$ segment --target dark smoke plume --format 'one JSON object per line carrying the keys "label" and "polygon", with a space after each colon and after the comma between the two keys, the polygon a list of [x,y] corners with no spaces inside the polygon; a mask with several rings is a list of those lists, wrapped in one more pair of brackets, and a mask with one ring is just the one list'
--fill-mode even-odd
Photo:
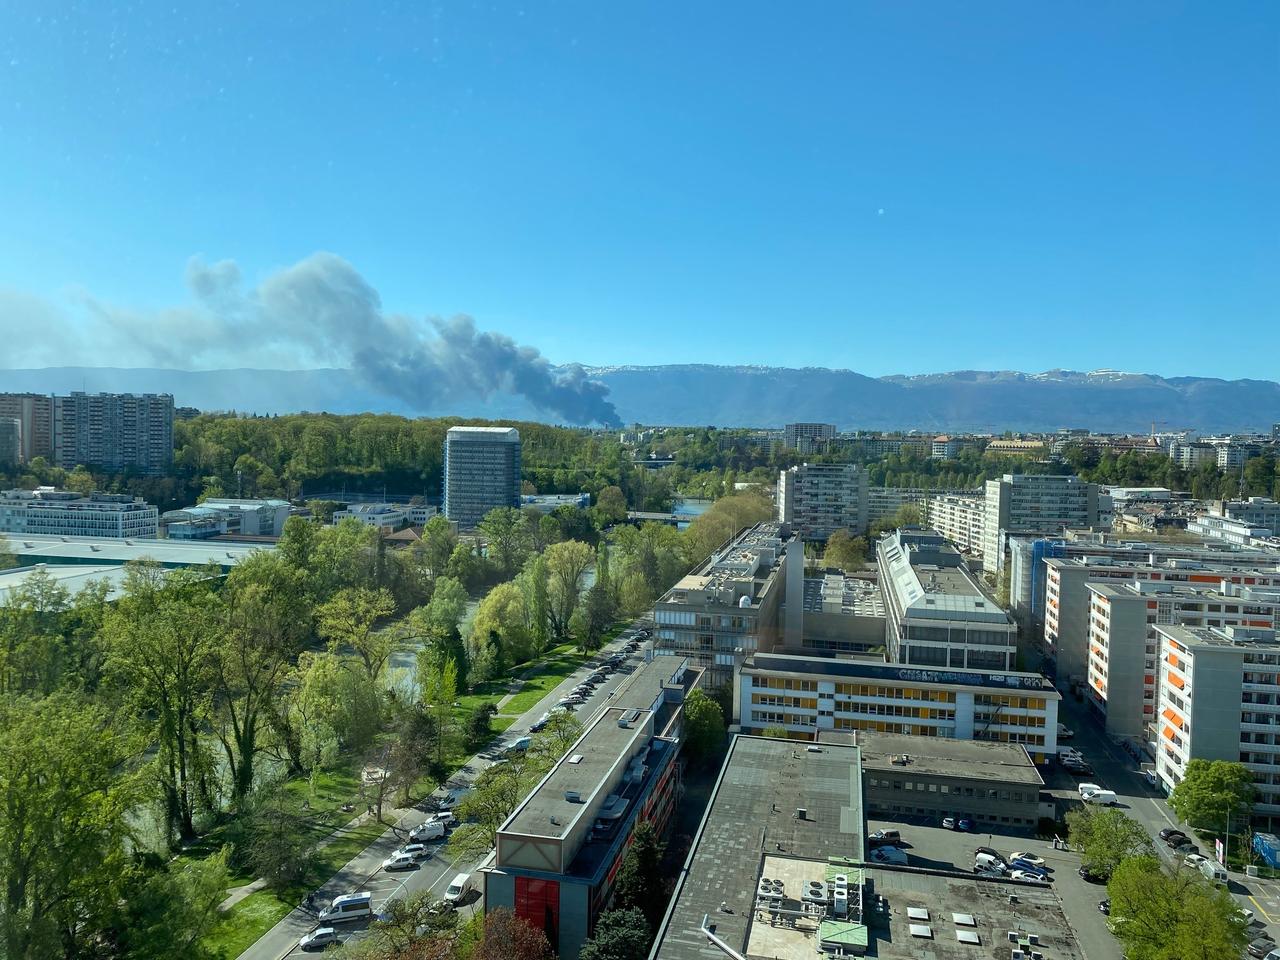
{"label": "dark smoke plume", "polygon": [[[423,321],[384,313],[378,293],[348,261],[330,253],[318,253],[273,274],[247,294],[240,292],[240,271],[231,260],[207,265],[194,260],[187,269],[187,283],[200,306],[193,317],[179,317],[186,335],[180,340],[188,358],[199,357],[202,344],[211,355],[229,342],[247,343],[261,356],[290,351],[295,365],[349,365],[373,388],[406,401],[418,409],[439,408],[457,396],[487,398],[498,392],[521,396],[540,409],[575,424],[621,425],[606,385],[589,379],[581,366],[573,364],[557,370],[538,350],[499,333],[478,331],[471,317]],[[97,314],[140,344],[156,341],[156,326],[165,322],[154,315],[140,315],[96,305]]]}

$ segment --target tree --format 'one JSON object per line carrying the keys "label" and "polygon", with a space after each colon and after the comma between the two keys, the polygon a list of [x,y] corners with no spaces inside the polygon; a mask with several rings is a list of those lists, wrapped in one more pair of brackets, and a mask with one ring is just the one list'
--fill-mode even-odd
{"label": "tree", "polygon": [[467,642],[467,655],[469,663],[469,677],[473,683],[501,676],[512,662],[522,662],[531,656],[532,641],[527,626],[527,613],[524,596],[516,582],[510,582],[496,585],[478,605]]}
{"label": "tree", "polygon": [[373,958],[395,958],[423,956],[418,952],[409,953],[425,943],[441,943],[451,938],[458,926],[458,913],[432,896],[431,890],[422,890],[404,897],[392,897],[386,901],[377,919],[372,922],[359,956]]}
{"label": "tree", "polygon": [[724,715],[720,705],[702,691],[695,689],[686,697],[684,711],[684,737],[691,757],[700,762],[705,762],[717,753],[723,745],[725,733]]}
{"label": "tree", "polygon": [[[591,937],[583,946],[579,954],[579,960],[644,960],[648,956],[650,943],[650,925],[641,909],[615,909],[602,913]],[[665,904],[659,902],[665,909]]]}
{"label": "tree", "polygon": [[863,537],[854,537],[847,529],[838,529],[832,533],[827,542],[823,558],[824,565],[833,566],[845,571],[850,572],[862,569],[865,564],[868,545]]}
{"label": "tree", "polygon": [[248,838],[244,854],[247,864],[256,876],[264,878],[275,890],[283,891],[300,882],[305,875],[314,857],[314,847],[310,840],[307,818],[294,811],[289,804],[288,795],[282,785],[275,785],[258,794],[246,820]]}
{"label": "tree", "polygon": [[[376,684],[358,662],[327,651],[319,653],[304,652],[299,658],[297,673],[298,689],[293,698],[291,710],[294,724],[304,732],[308,726],[324,726],[332,729],[342,748],[359,749],[368,744],[382,724],[381,702]],[[319,729],[312,734],[323,739],[324,731]]]}
{"label": "tree", "polygon": [[0,954],[13,959],[87,955],[91,940],[117,906],[121,878],[127,870],[128,815],[140,799],[138,778],[120,772],[142,745],[122,735],[107,711],[78,697],[60,693],[38,700],[27,697],[0,697]]}
{"label": "tree", "polygon": [[778,739],[789,739],[789,734],[785,727],[776,725],[764,728],[761,733],[761,736]]}
{"label": "tree", "polygon": [[486,911],[483,938],[472,956],[472,960],[553,960],[554,954],[545,933],[504,907]]}
{"label": "tree", "polygon": [[548,617],[553,636],[560,642],[569,639],[569,623],[579,603],[582,579],[586,571],[591,565],[595,555],[591,547],[580,541],[570,540],[550,546],[544,554],[548,576]]}
{"label": "tree", "polygon": [[514,507],[500,507],[488,511],[477,526],[477,530],[487,543],[491,558],[496,562],[502,580],[510,579],[521,566],[530,549],[531,539],[528,531],[526,515]]}
{"label": "tree", "polygon": [[419,684],[424,707],[435,723],[435,763],[443,764],[447,740],[454,725],[453,709],[457,696],[457,666],[452,658],[434,656],[424,649],[418,659]]}
{"label": "tree", "polygon": [[1196,870],[1185,867],[1166,871],[1152,854],[1127,858],[1118,864],[1108,883],[1108,891],[1111,901],[1111,927],[1125,948],[1125,955],[1136,960],[1233,960],[1241,955],[1249,939],[1246,923],[1230,893],[1207,882]]}
{"label": "tree", "polygon": [[625,495],[621,489],[614,485],[603,487],[596,495],[595,511],[603,527],[626,520],[627,516],[627,504]]}
{"label": "tree", "polygon": [[335,652],[344,647],[351,648],[360,659],[370,679],[376,680],[394,648],[394,636],[388,631],[375,631],[374,626],[377,621],[394,613],[394,600],[387,589],[347,588],[339,591],[316,612],[320,634],[330,641],[330,649]]}
{"label": "tree", "polygon": [[492,718],[497,712],[493,703],[485,702],[477,706],[468,719],[466,729],[466,737],[469,745],[475,748],[483,747],[493,737]]}
{"label": "tree", "polygon": [[621,910],[634,909],[642,911],[647,920],[649,931],[656,930],[666,906],[667,898],[664,893],[668,885],[661,868],[664,848],[652,823],[643,820],[637,825],[615,882],[614,893],[614,907]]}
{"label": "tree", "polygon": [[1187,765],[1185,776],[1175,787],[1169,798],[1170,806],[1182,820],[1198,828],[1221,833],[1227,825],[1228,817],[1250,809],[1256,795],[1251,772],[1242,763],[1220,760],[1193,759]]}
{"label": "tree", "polygon": [[1075,846],[1080,849],[1083,863],[1095,873],[1109,877],[1121,861],[1131,857],[1151,855],[1153,850],[1151,838],[1141,824],[1117,809],[1087,806],[1082,810],[1072,810],[1067,815],[1069,834]]}
{"label": "tree", "polygon": [[597,581],[587,592],[584,608],[583,633],[579,638],[579,645],[583,652],[588,652],[599,648],[609,627],[613,623],[616,613],[616,607],[608,581]]}
{"label": "tree", "polygon": [[16,557],[9,546],[7,541],[4,536],[0,535],[0,571],[17,565]]}
{"label": "tree", "polygon": [[541,653],[546,649],[549,633],[549,606],[548,577],[545,557],[539,553],[530,559],[516,581],[523,595],[527,621],[532,645],[531,657]]}
{"label": "tree", "polygon": [[229,880],[228,861],[231,849],[225,846],[221,851],[203,859],[184,862],[173,861],[150,872],[134,869],[129,876],[129,890],[119,901],[120,912],[111,932],[104,939],[114,942],[114,955],[136,960],[177,960],[182,957],[197,960],[216,960],[216,955],[201,942],[220,919],[218,908],[225,898]]}
{"label": "tree", "polygon": [[527,755],[523,757],[513,757],[509,762],[487,767],[475,781],[471,790],[458,805],[456,813],[462,823],[454,832],[449,841],[450,846],[458,855],[481,856],[496,844],[497,832],[539,777],[542,769],[536,757]]}

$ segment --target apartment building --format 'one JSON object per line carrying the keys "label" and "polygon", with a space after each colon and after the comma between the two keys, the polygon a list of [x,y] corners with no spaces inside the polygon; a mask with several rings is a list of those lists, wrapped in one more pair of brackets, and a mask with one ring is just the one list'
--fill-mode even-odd
{"label": "apartment building", "polygon": [[444,449],[444,515],[464,529],[474,528],[490,510],[500,507],[519,507],[521,482],[521,444],[519,432],[515,428],[456,426],[447,431]]}
{"label": "apartment building", "polygon": [[928,515],[925,522],[967,554],[981,556],[983,546],[985,498],[977,494],[946,494],[931,498],[928,502]]}
{"label": "apartment building", "polygon": [[1194,441],[1190,442],[1176,441],[1170,447],[1169,456],[1177,465],[1185,470],[1195,470],[1201,463],[1208,462],[1216,463],[1218,454],[1216,447],[1209,443]]}
{"label": "apartment building", "polygon": [[931,445],[931,459],[943,460],[956,458],[962,449],[966,446],[966,442],[960,438],[947,435],[941,435],[934,438]]}
{"label": "apartment building", "polygon": [[1226,470],[1239,470],[1249,458],[1260,455],[1263,449],[1261,444],[1234,440],[1229,440],[1216,445],[1216,458],[1219,469]]}
{"label": "apartment building", "polygon": [[156,507],[127,495],[96,493],[87,496],[74,492],[42,487],[35,490],[11,490],[0,492],[0,532],[16,534],[39,534],[73,537],[128,538],[156,538],[158,526],[158,511]]}
{"label": "apartment building", "polygon": [[1274,629],[1237,626],[1219,627],[1158,626],[1160,667],[1158,693],[1159,729],[1155,772],[1163,789],[1170,792],[1184,778],[1191,759],[1222,760],[1244,763],[1253,776],[1259,797],[1253,808],[1255,822],[1262,818],[1274,824],[1280,816],[1280,692],[1280,637]]}
{"label": "apartment building", "polygon": [[22,422],[16,418],[0,416],[0,468],[13,468],[23,462]]}
{"label": "apartment building", "polygon": [[1075,476],[1027,475],[1007,474],[1000,479],[987,481],[985,488],[983,562],[986,570],[999,571],[1004,569],[1008,539],[1012,536],[1046,537],[1060,535],[1064,527],[1091,528],[1099,526],[1101,516],[1109,513],[1109,498],[1100,493],[1098,485],[1086,482]]}
{"label": "apartment building", "polygon": [[0,393],[0,419],[14,419],[19,421],[22,440],[20,460],[25,463],[39,456],[53,462],[53,399],[49,396],[25,393]]}
{"label": "apartment building", "polygon": [[1046,612],[1043,639],[1046,672],[1055,678],[1061,689],[1075,684],[1082,688],[1088,681],[1088,653],[1090,613],[1090,582],[1121,584],[1128,582],[1150,582],[1180,584],[1222,589],[1224,582],[1237,587],[1280,588],[1280,566],[1275,556],[1259,560],[1247,557],[1215,561],[1172,558],[1153,562],[1107,556],[1096,557],[1047,558]]}
{"label": "apartment building", "polygon": [[656,653],[689,657],[692,663],[706,672],[705,685],[714,689],[730,684],[744,659],[755,652],[771,650],[781,643],[797,645],[801,640],[804,581],[802,544],[783,523],[763,522],[742,532],[733,541],[713,554],[701,567],[683,577],[654,604],[655,635],[652,643]]}
{"label": "apartment building", "polygon": [[1055,754],[1058,710],[1061,694],[1040,674],[941,669],[931,670],[884,663],[881,658],[810,656],[759,652],[744,661],[734,692],[734,714],[744,733],[760,733],[771,728],[782,728],[795,739],[818,739],[825,731],[867,731],[952,739],[1021,744],[1038,763]]}
{"label": "apartment building", "polygon": [[865,470],[857,464],[806,463],[780,472],[778,487],[778,519],[789,526],[803,541],[826,541],[836,530],[845,529],[859,535],[866,531],[868,523],[868,478]]}
{"label": "apartment building", "polygon": [[1157,626],[1173,625],[1220,628],[1231,626],[1275,628],[1280,607],[1280,589],[1238,585],[1226,580],[1214,587],[1145,580],[1118,585],[1089,583],[1090,599],[1088,670],[1088,703],[1112,735],[1132,740],[1154,740],[1158,645]]}
{"label": "apartment building", "polygon": [[68,469],[83,465],[113,471],[133,469],[148,475],[163,475],[172,468],[174,409],[173,396],[166,394],[90,394],[74,392],[68,396],[53,397],[53,448],[55,464]]}
{"label": "apartment building", "polygon": [[836,425],[824,423],[791,423],[784,425],[783,436],[783,443],[785,447],[805,454],[819,452],[825,448],[827,442],[836,436]]}
{"label": "apartment building", "polygon": [[893,518],[902,506],[910,504],[919,507],[923,519],[928,510],[928,505],[931,500],[939,497],[972,495],[976,491],[950,488],[946,489],[895,487],[868,487],[868,523],[873,524],[879,521]]}
{"label": "apartment building", "polygon": [[885,607],[887,660],[903,665],[989,671],[1009,671],[1015,668],[1017,632],[1013,619],[982,589],[966,568],[960,554],[936,531],[912,528],[885,535],[877,544],[880,582]]}
{"label": "apartment building", "polygon": [[1253,528],[1267,528],[1272,536],[1280,536],[1280,502],[1266,497],[1252,497],[1245,500],[1232,500],[1210,501],[1209,516],[1227,518],[1242,522]]}
{"label": "apartment building", "polygon": [[613,885],[638,823],[649,822],[662,835],[670,819],[680,792],[680,728],[684,699],[700,677],[683,658],[658,657],[642,666],[615,695],[610,708],[601,712],[577,741],[499,828],[493,865],[481,871],[484,910],[507,908],[545,933],[555,953],[565,960],[576,958],[600,914],[609,906]]}

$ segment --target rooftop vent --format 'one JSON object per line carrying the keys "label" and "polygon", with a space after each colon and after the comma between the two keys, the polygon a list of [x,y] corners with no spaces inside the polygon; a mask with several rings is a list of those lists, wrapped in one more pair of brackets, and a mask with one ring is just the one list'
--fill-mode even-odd
{"label": "rooftop vent", "polygon": [[802,821],[807,820],[807,809],[803,807],[797,807],[795,814],[795,819]]}
{"label": "rooftop vent", "polygon": [[625,711],[618,719],[617,723],[620,728],[628,728],[639,718],[641,711],[633,708]]}
{"label": "rooftop vent", "polygon": [[582,799],[581,794],[577,791],[565,791],[564,796],[565,800],[571,803],[581,803]]}
{"label": "rooftop vent", "polygon": [[581,754],[574,754],[569,758],[568,763],[573,764],[577,764],[581,763],[585,756]]}

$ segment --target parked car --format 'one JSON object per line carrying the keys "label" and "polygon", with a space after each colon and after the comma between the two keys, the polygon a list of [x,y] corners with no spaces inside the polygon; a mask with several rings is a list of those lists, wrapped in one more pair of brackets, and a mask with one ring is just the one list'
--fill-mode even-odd
{"label": "parked car", "polygon": [[1034,864],[1016,857],[1009,860],[1007,865],[1013,870],[1019,870],[1036,875],[1047,880],[1049,876],[1048,870],[1043,866]]}
{"label": "parked car", "polygon": [[456,904],[463,899],[470,889],[471,885],[470,874],[458,873],[454,878],[446,890],[443,899],[450,904]]}
{"label": "parked car", "polygon": [[300,938],[299,947],[303,951],[322,950],[329,945],[339,943],[339,935],[334,927],[319,927]]}
{"label": "parked car", "polygon": [[1078,875],[1087,882],[1097,884],[1104,884],[1109,880],[1109,876],[1100,872],[1096,872],[1087,865],[1082,865],[1078,870]]}
{"label": "parked car", "polygon": [[1084,803],[1106,806],[1113,806],[1118,804],[1118,796],[1114,791],[1108,790],[1098,790],[1082,794],[1082,799]]}
{"label": "parked car", "polygon": [[1009,862],[1021,861],[1030,865],[1042,868],[1045,866],[1045,861],[1041,857],[1029,852],[1014,852],[1010,854]]}
{"label": "parked car", "polygon": [[1074,737],[1074,731],[1067,727],[1061,723],[1057,723],[1057,739],[1061,741],[1070,739]]}
{"label": "parked car", "polygon": [[908,861],[907,854],[895,846],[882,846],[872,849],[868,854],[867,859],[879,863],[897,865],[906,865]]}
{"label": "parked car", "polygon": [[956,825],[955,829],[960,832],[967,832],[971,831],[973,827],[973,823],[971,819],[967,817],[962,817],[956,821]]}
{"label": "parked car", "polygon": [[1086,783],[1082,782],[1077,785],[1078,793],[1083,797],[1085,794],[1100,791],[1104,788],[1100,785],[1095,783]]}
{"label": "parked car", "polygon": [[424,843],[428,841],[442,839],[446,833],[446,825],[442,822],[434,820],[428,820],[410,830],[409,837],[412,843]]}
{"label": "parked car", "polygon": [[869,839],[873,842],[878,842],[882,844],[887,844],[898,845],[902,843],[902,838],[899,830],[893,829],[881,829],[870,834]]}
{"label": "parked car", "polygon": [[1099,911],[1105,915],[1109,915],[1111,908],[1111,900],[1108,898],[1099,901],[1098,906]]}
{"label": "parked car", "polygon": [[511,753],[521,753],[528,750],[532,742],[531,737],[527,736],[522,736],[511,742],[506,748],[506,752]]}
{"label": "parked car", "polygon": [[411,842],[400,847],[393,856],[398,856],[403,855],[412,857],[416,860],[423,860],[428,859],[431,855],[430,851],[425,844],[418,842]]}
{"label": "parked car", "polygon": [[1045,882],[1047,878],[1046,875],[1018,869],[1014,869],[1009,872],[1008,876],[1013,880],[1019,882]]}
{"label": "parked car", "polygon": [[1248,945],[1247,950],[1248,954],[1252,957],[1259,958],[1264,958],[1271,952],[1276,949],[1276,943],[1268,936],[1263,936],[1254,940]]}
{"label": "parked car", "polygon": [[1188,853],[1184,858],[1184,863],[1189,866],[1198,869],[1201,864],[1207,862],[1207,858],[1197,853]]}
{"label": "parked car", "polygon": [[980,846],[975,849],[974,853],[975,857],[984,854],[999,860],[1002,862],[1007,862],[1004,855],[991,847]]}
{"label": "parked car", "polygon": [[1168,843],[1172,837],[1185,837],[1185,833],[1175,828],[1170,827],[1168,828],[1164,828],[1159,831],[1158,835],[1161,840]]}
{"label": "parked car", "polygon": [[954,830],[955,828],[956,818],[953,816],[945,816],[942,820],[942,828]]}
{"label": "parked car", "polygon": [[533,734],[539,732],[546,727],[550,718],[550,713],[544,713],[540,718],[530,725],[530,730]]}
{"label": "parked car", "polygon": [[432,814],[428,817],[426,822],[431,823],[439,823],[447,827],[454,826],[457,822],[456,814],[450,809],[445,809]]}
{"label": "parked car", "polygon": [[1184,842],[1179,844],[1173,848],[1176,853],[1184,855],[1191,854],[1200,854],[1198,846],[1194,843],[1184,838]]}
{"label": "parked car", "polygon": [[975,866],[987,869],[996,870],[1003,872],[1007,870],[1008,866],[1001,856],[982,853],[975,854]]}
{"label": "parked car", "polygon": [[398,852],[386,858],[382,863],[382,869],[388,871],[411,869],[416,868],[418,862],[416,857],[410,854]]}

